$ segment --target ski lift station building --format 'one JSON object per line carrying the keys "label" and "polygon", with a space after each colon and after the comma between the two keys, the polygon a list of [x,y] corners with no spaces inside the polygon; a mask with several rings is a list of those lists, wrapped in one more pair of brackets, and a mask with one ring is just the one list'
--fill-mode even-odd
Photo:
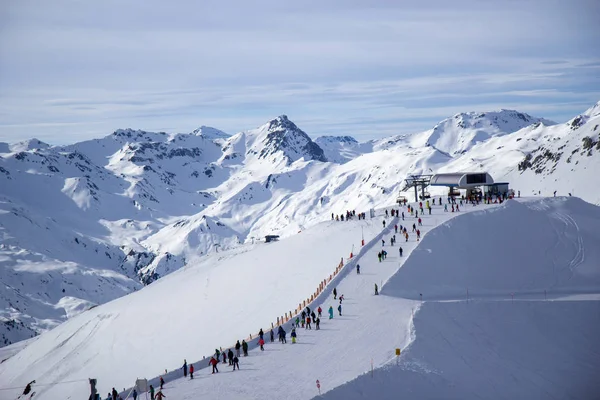
{"label": "ski lift station building", "polygon": [[495,182],[489,173],[485,172],[458,172],[456,173],[444,173],[436,174],[431,177],[430,184],[432,186],[442,186],[449,187],[451,193],[456,191],[459,189],[466,189],[468,195],[476,189],[476,188],[483,187],[484,191],[493,194],[498,194],[507,193],[509,190],[509,182]]}

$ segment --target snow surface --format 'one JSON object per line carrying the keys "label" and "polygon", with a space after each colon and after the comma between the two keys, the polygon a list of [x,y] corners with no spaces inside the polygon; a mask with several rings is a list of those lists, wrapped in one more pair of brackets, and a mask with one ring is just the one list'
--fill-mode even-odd
{"label": "snow surface", "polygon": [[[464,206],[460,213],[443,212],[442,206],[434,206],[432,215],[423,216],[423,240],[418,243],[412,233],[408,243],[398,238],[405,257],[399,258],[396,247],[385,245],[389,258],[381,263],[376,260],[382,237],[388,242],[396,220],[388,219],[387,229],[381,230],[382,214],[373,220],[325,223],[282,241],[244,252],[234,250],[209,257],[213,261],[179,270],[140,291],[82,313],[44,335],[0,365],[0,375],[6,386],[17,387],[37,378],[39,399],[74,399],[87,395],[87,377],[98,377],[100,394],[112,387],[129,387],[138,376],[154,377],[169,369],[165,391],[167,398],[191,399],[216,395],[221,398],[311,398],[317,395],[315,383],[318,378],[325,398],[397,398],[403,382],[407,392],[423,398],[465,398],[494,393],[497,398],[588,397],[599,390],[593,372],[598,370],[598,300],[581,301],[582,292],[600,294],[599,234],[596,229],[600,208],[573,198],[511,200],[503,205]],[[258,350],[254,339],[249,358],[241,358],[239,372],[220,364],[221,374],[210,375],[202,356],[268,326],[276,314],[295,306],[337,262],[341,251],[357,243],[363,230],[369,241],[311,306],[338,306],[331,296],[332,285],[344,296],[343,317],[323,318],[321,331],[299,329],[298,344],[267,343],[265,352]],[[522,243],[536,236],[535,251],[561,252],[552,271],[532,267]],[[429,302],[429,298],[450,298],[447,287],[465,287],[467,283],[483,288],[468,304],[458,291],[454,302]],[[497,292],[483,290],[510,262],[523,272],[493,287]],[[488,242],[503,243],[506,236],[512,236],[499,255],[506,262],[483,262],[490,257]],[[174,379],[182,374],[178,368],[184,358],[196,364],[195,380]],[[407,286],[423,287],[425,302],[403,298]],[[441,263],[431,284],[413,271]],[[531,293],[531,289],[547,289],[556,300],[544,302],[542,292]],[[570,291],[580,296],[580,301],[557,301]],[[373,296],[374,283],[383,285],[381,296]],[[397,368],[394,348],[404,349]],[[475,264],[483,273],[466,276]],[[354,273],[355,263],[361,263],[361,275]],[[0,392],[0,398],[14,398],[10,392]],[[574,279],[562,279],[568,269]],[[455,246],[448,255],[447,241]],[[45,386],[46,382],[72,382]],[[516,301],[511,302],[509,290],[513,291]],[[465,226],[476,232],[468,236]],[[551,290],[557,282],[560,293]],[[546,235],[550,226],[557,231]]]}
{"label": "snow surface", "polygon": [[373,374],[367,373],[318,397],[324,399],[394,399],[406,397],[424,399],[472,399],[476,398],[511,399],[596,399],[600,390],[600,382],[597,377],[600,366],[600,343],[597,339],[600,332],[599,301],[525,301],[425,302],[414,319],[415,341],[402,353],[398,366],[394,359]]}
{"label": "snow surface", "polygon": [[[203,126],[189,134],[120,129],[103,138],[62,146],[50,146],[35,139],[15,144],[0,143],[0,278],[4,284],[0,290],[0,346],[42,333],[92,305],[101,304],[134,291],[185,266],[201,264],[208,254],[235,249],[272,234],[290,237],[347,210],[366,210],[391,205],[400,193],[412,199],[412,193],[401,192],[408,174],[474,170],[488,170],[496,181],[507,181],[524,196],[566,195],[570,193],[592,203],[600,204],[595,172],[600,168],[600,108],[598,104],[561,125],[511,110],[481,113],[462,113],[441,122],[431,131],[397,136],[360,143],[348,137],[323,137],[314,141],[284,115],[276,118],[257,128],[231,135]],[[430,193],[442,195],[445,188],[430,188]]]}

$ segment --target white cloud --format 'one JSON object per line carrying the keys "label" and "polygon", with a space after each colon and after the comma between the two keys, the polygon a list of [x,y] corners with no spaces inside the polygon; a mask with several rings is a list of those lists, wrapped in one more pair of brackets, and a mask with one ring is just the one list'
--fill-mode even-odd
{"label": "white cloud", "polygon": [[[592,14],[599,8],[595,2],[523,1],[483,2],[456,0],[452,2],[433,0],[426,3],[386,1],[306,1],[299,3],[267,1],[122,1],[110,0],[101,2],[29,1],[5,3],[0,18],[0,140],[17,140],[31,135],[31,130],[51,141],[68,141],[106,134],[119,127],[188,131],[201,124],[213,124],[229,132],[250,128],[281,112],[304,120],[319,121],[302,128],[314,135],[328,132],[348,114],[373,124],[372,132],[427,128],[446,110],[488,109],[488,105],[528,107],[538,103],[541,115],[552,119],[598,100],[598,56],[594,51],[600,35]],[[348,134],[364,134],[362,128],[343,125]],[[383,114],[383,109],[394,115],[395,123]],[[551,115],[558,108],[550,104],[559,104],[563,114]]]}

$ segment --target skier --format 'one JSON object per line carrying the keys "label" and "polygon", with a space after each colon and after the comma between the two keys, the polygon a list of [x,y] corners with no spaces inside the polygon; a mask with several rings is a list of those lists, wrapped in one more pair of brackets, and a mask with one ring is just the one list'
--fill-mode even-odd
{"label": "skier", "polygon": [[113,400],[117,400],[118,396],[118,394],[115,388],[113,386],[111,394],[113,399]]}
{"label": "skier", "polygon": [[320,318],[317,318],[315,321],[316,330],[320,330]]}
{"label": "skier", "polygon": [[270,332],[270,342],[273,343],[274,341],[274,333],[272,329]]}
{"label": "skier", "polygon": [[287,334],[285,330],[282,329],[282,343],[285,344],[287,343],[286,338],[286,334]]}
{"label": "skier", "polygon": [[295,328],[292,328],[291,333],[292,340],[292,344],[295,344],[296,342],[297,334]]}
{"label": "skier", "polygon": [[412,230],[413,234],[416,230],[416,224],[413,223]]}
{"label": "skier", "polygon": [[398,231],[398,226],[396,223],[395,228],[395,233],[399,232]]}
{"label": "skier", "polygon": [[554,197],[556,197],[556,195],[557,191],[555,189],[554,193]]}
{"label": "skier", "polygon": [[[27,395],[31,392],[32,388],[32,384],[33,384],[37,381],[33,380],[32,381],[28,383],[24,389],[22,395],[18,396],[17,399],[22,398],[20,397],[25,396]],[[31,396],[32,398],[33,396],[33,392]]]}
{"label": "skier", "polygon": [[378,292],[378,286],[375,282],[375,295],[376,295],[380,294]]}
{"label": "skier", "polygon": [[258,344],[260,347],[261,351],[264,351],[264,343],[265,345],[264,339],[260,338],[259,337]]}
{"label": "skier", "polygon": [[237,366],[238,371],[239,369],[239,358],[236,356],[234,356],[233,363],[233,370],[234,372]]}
{"label": "skier", "polygon": [[136,389],[134,387],[132,394],[134,400],[138,400],[137,399],[138,394]]}
{"label": "skier", "polygon": [[215,357],[218,361],[220,357],[220,355],[221,353],[219,349],[215,349]]}
{"label": "skier", "polygon": [[418,228],[416,232],[417,236],[417,241],[421,240],[420,239],[420,231]]}
{"label": "skier", "polygon": [[211,357],[210,361],[209,359],[209,365],[213,366],[212,367],[212,374],[220,372],[218,370],[217,364],[218,364],[217,358],[216,360],[214,357]]}
{"label": "skier", "polygon": [[385,241],[386,240],[382,239],[382,247],[385,246]]}
{"label": "skier", "polygon": [[262,327],[259,331],[259,336],[262,340],[263,339],[264,333],[262,329]]}
{"label": "skier", "polygon": [[343,298],[344,297],[343,294],[342,294],[339,299],[340,300],[340,304],[342,304]]}
{"label": "skier", "polygon": [[385,220],[383,220],[383,228],[385,228],[386,224]]}
{"label": "skier", "polygon": [[399,254],[401,258],[403,254],[403,250],[401,246],[399,249]]}
{"label": "skier", "polygon": [[300,319],[298,316],[295,321],[295,325],[294,323],[293,326],[298,327],[300,326]]}
{"label": "skier", "polygon": [[306,328],[304,329],[311,329],[312,331],[311,322],[311,318],[310,316],[306,318]]}
{"label": "skier", "polygon": [[182,367],[183,371],[184,377],[187,377],[188,365],[187,367],[187,362],[184,358],[184,363]]}
{"label": "skier", "polygon": [[225,352],[222,353],[223,362],[224,364],[227,363],[227,353]]}
{"label": "skier", "polygon": [[382,252],[380,252],[382,251],[378,252],[378,259],[380,263],[382,260]]}
{"label": "skier", "polygon": [[404,212],[402,212],[402,220],[404,220],[405,219]]}
{"label": "skier", "polygon": [[233,361],[234,354],[232,350],[230,348],[228,351],[228,355],[229,365],[232,365]]}
{"label": "skier", "polygon": [[333,290],[334,299],[337,299],[337,291],[335,287]]}
{"label": "skier", "polygon": [[322,313],[322,309],[319,305],[317,312],[318,310],[318,316],[321,317]]}
{"label": "skier", "polygon": [[156,393],[156,400],[163,400],[161,399],[168,397],[161,392],[162,391],[160,391]]}
{"label": "skier", "polygon": [[312,321],[315,322],[316,320],[316,316],[314,311],[311,312]]}
{"label": "skier", "polygon": [[333,309],[331,305],[328,310],[329,315],[329,319],[333,319]]}
{"label": "skier", "polygon": [[342,307],[341,303],[338,307],[338,311],[340,316],[342,316]]}
{"label": "skier", "polygon": [[422,226],[422,220],[420,217],[418,220],[418,225],[421,226]]}
{"label": "skier", "polygon": [[236,353],[236,354],[239,358],[240,355],[240,351],[241,345],[238,339],[235,345]]}
{"label": "skier", "polygon": [[193,379],[194,368],[193,363],[191,363],[189,368],[190,378],[191,379]]}
{"label": "skier", "polygon": [[244,339],[242,342],[242,348],[244,356],[247,356],[248,354],[248,345],[245,341]]}
{"label": "skier", "polygon": [[444,204],[444,211],[447,212],[448,211],[447,204]]}
{"label": "skier", "polygon": [[357,274],[360,274],[360,266],[361,265],[357,264],[356,269]]}
{"label": "skier", "polygon": [[155,390],[153,386],[154,385],[150,385],[150,394],[151,400],[154,400],[155,398]]}
{"label": "skier", "polygon": [[160,376],[160,389],[162,390],[165,383],[165,382],[162,376]]}

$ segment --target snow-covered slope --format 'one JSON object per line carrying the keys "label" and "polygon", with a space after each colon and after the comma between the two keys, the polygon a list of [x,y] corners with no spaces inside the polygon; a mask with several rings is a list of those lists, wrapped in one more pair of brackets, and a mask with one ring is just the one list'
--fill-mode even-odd
{"label": "snow-covered slope", "polygon": [[415,340],[408,349],[403,350],[399,365],[392,361],[374,372],[373,377],[369,372],[319,397],[328,400],[397,399],[399,395],[422,399],[460,399],[491,398],[500,400],[527,399],[596,399],[600,389],[597,377],[600,342],[596,339],[600,331],[600,315],[597,311],[600,301],[516,301],[496,301],[491,302],[428,302],[423,304],[414,319]]}
{"label": "snow-covered slope", "polygon": [[[596,301],[584,304],[559,301],[583,292],[600,297],[600,261],[598,252],[600,208],[574,198],[563,197],[554,199],[510,201],[502,205],[469,206],[459,213],[444,212],[442,206],[433,206],[432,215],[423,215],[423,240],[418,243],[412,233],[408,242],[399,240],[405,255],[398,256],[397,246],[384,246],[389,258],[380,263],[377,258],[382,237],[388,242],[396,224],[411,222],[388,218],[387,228],[382,230],[382,212],[374,220],[324,223],[273,245],[262,244],[249,251],[238,250],[211,255],[207,264],[185,267],[138,292],[80,314],[44,335],[0,365],[0,375],[8,387],[18,387],[36,378],[40,384],[36,391],[39,399],[78,398],[88,393],[87,377],[97,377],[101,394],[111,387],[129,387],[138,376],[153,378],[167,369],[165,395],[185,400],[217,394],[221,399],[274,397],[306,400],[317,395],[315,383],[318,378],[325,396],[334,399],[365,395],[372,365],[380,386],[369,398],[397,398],[398,380],[404,380],[416,398],[462,397],[493,392],[499,398],[509,398],[521,392],[540,399],[549,393],[561,397],[582,397],[599,389],[592,371],[599,369],[595,338],[600,332]],[[228,346],[263,327],[266,331],[275,316],[297,306],[298,297],[304,298],[339,259],[339,254],[354,244],[357,251],[363,230],[368,243],[311,307],[337,305],[330,295],[333,285],[344,298],[342,315],[322,319],[321,331],[299,329],[299,344],[267,343],[264,353],[256,348],[240,360],[241,372],[210,375],[204,358],[216,347]],[[430,299],[453,297],[445,288],[468,286],[474,288],[470,303],[429,303]],[[536,236],[533,251],[547,250],[561,256],[533,268],[523,243]],[[196,379],[175,379],[183,374],[179,368],[184,358],[196,365]],[[517,273],[495,285],[496,291],[485,290],[506,268],[507,261]],[[422,290],[424,301],[404,298],[405,286]],[[486,262],[491,255],[488,244],[497,238],[497,257],[505,262]],[[377,369],[395,363],[394,348],[403,348],[399,368]],[[422,280],[424,264],[433,268],[433,283]],[[336,390],[331,390],[368,371],[367,375]],[[373,284],[383,286],[381,296],[373,296]],[[0,399],[16,397],[11,392],[0,392]],[[574,366],[569,374],[564,374],[564,365]],[[357,263],[361,265],[361,274],[353,272]],[[511,385],[499,384],[511,376]],[[219,367],[225,373],[229,368],[222,363]],[[466,299],[458,293],[454,300]],[[514,229],[518,224],[528,228]]]}
{"label": "snow-covered slope", "polygon": [[[465,113],[441,122],[431,131],[358,143],[351,138],[320,138],[315,141],[283,115],[255,129],[231,135],[203,126],[189,134],[155,133],[129,129],[119,130],[106,137],[65,146],[50,146],[34,139],[17,144],[0,143],[0,263],[4,285],[0,292],[3,345],[48,329],[79,310],[122,296],[184,266],[199,264],[207,254],[234,248],[273,233],[287,237],[348,210],[367,210],[393,204],[408,174],[487,169],[497,181],[506,180],[523,194],[573,194],[600,205],[600,191],[592,183],[600,158],[598,105],[567,123],[549,126],[550,122],[517,112]],[[48,271],[53,281],[63,283],[48,285]],[[534,121],[535,124],[510,133]],[[442,194],[444,188],[429,191]]]}
{"label": "snow-covered slope", "polygon": [[348,136],[321,136],[314,141],[323,149],[325,156],[329,161],[342,164],[357,157],[361,154],[372,151],[373,147],[366,143],[361,144],[352,137]]}

